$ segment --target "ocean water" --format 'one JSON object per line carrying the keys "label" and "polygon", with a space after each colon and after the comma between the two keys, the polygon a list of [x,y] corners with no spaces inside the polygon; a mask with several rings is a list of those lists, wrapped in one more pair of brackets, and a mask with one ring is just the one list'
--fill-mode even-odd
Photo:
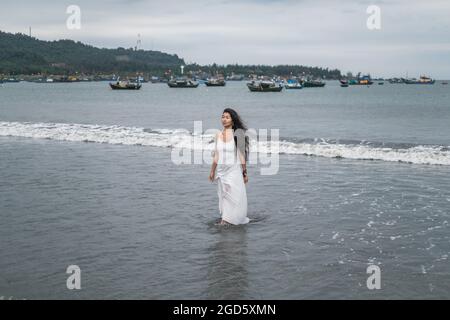
{"label": "ocean water", "polygon": [[[0,95],[0,298],[29,299],[230,299],[354,299],[450,298],[450,229],[450,87],[439,84],[432,86],[392,85],[342,88],[335,82],[329,82],[326,87],[262,94],[249,92],[244,82],[229,82],[225,88],[171,89],[162,84],[145,84],[140,91],[120,92],[110,90],[106,83],[45,84],[20,83],[2,84]],[[219,217],[216,185],[208,182],[209,166],[205,164],[176,164],[171,160],[172,148],[190,148],[195,121],[203,121],[203,129],[220,128],[221,111],[228,105],[238,110],[251,129],[280,129],[279,169],[276,175],[260,175],[261,163],[249,167],[250,182],[247,186],[250,225],[224,228],[214,225]],[[67,290],[68,265],[78,265],[81,270],[81,290]],[[381,272],[381,290],[367,289],[367,266],[377,265]],[[201,135],[203,149],[211,149],[211,135]],[[260,151],[271,150],[267,144],[256,142],[251,146]]]}

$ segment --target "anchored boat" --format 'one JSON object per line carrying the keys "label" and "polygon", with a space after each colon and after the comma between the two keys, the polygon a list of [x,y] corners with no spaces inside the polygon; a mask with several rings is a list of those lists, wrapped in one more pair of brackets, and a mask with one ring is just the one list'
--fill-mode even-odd
{"label": "anchored boat", "polygon": [[288,89],[302,89],[303,87],[301,83],[294,79],[289,79],[285,85],[285,88]]}
{"label": "anchored boat", "polygon": [[[349,86],[350,85],[368,85],[368,86],[373,84],[373,82],[370,76],[371,75],[366,75],[362,76],[361,77],[359,72],[356,79],[354,79],[346,80]],[[342,79],[341,82],[342,84]]]}
{"label": "anchored boat", "polygon": [[421,76],[418,80],[414,78],[410,79],[405,79],[405,83],[408,84],[431,84],[431,85],[435,83],[435,80],[430,78],[430,77],[425,76]]}
{"label": "anchored boat", "polygon": [[4,77],[3,82],[8,83],[19,83],[20,81],[19,79],[13,78],[5,78]]}
{"label": "anchored boat", "polygon": [[206,86],[211,87],[222,87],[226,85],[226,81],[224,79],[220,78],[209,78],[205,83]]}
{"label": "anchored boat", "polygon": [[227,77],[227,81],[240,81],[244,80],[244,75],[240,74],[236,74],[232,73],[233,74]]}
{"label": "anchored boat", "polygon": [[283,88],[281,85],[277,85],[274,81],[253,81],[249,83],[247,83],[247,86],[251,92],[281,92]]}
{"label": "anchored boat", "polygon": [[140,89],[142,85],[138,82],[123,81],[119,81],[119,80],[115,83],[110,83],[110,87],[114,90],[138,90]]}
{"label": "anchored boat", "polygon": [[348,80],[344,79],[341,79],[340,82],[341,83],[340,86],[343,87],[349,87],[349,85]]}
{"label": "anchored boat", "polygon": [[312,80],[306,79],[308,80],[303,80],[302,83],[301,83],[304,88],[323,87],[325,86],[325,82],[324,82],[320,80]]}
{"label": "anchored boat", "polygon": [[184,78],[179,78],[171,80],[167,83],[170,88],[197,88],[199,85],[200,84],[196,81],[190,79]]}
{"label": "anchored boat", "polygon": [[401,84],[405,83],[405,79],[403,78],[392,78],[388,80],[390,84]]}

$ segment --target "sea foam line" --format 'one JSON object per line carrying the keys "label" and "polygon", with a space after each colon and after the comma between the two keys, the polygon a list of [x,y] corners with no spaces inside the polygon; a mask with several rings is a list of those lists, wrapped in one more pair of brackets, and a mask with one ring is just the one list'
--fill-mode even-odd
{"label": "sea foam line", "polygon": [[[187,130],[181,129],[162,129],[148,130],[144,128],[135,127],[84,124],[50,123],[12,122],[0,122],[0,136],[8,136],[78,142],[88,142],[146,146],[213,150],[213,135],[201,135],[202,143],[198,146],[192,145],[193,134]],[[343,158],[359,160],[378,160],[394,162],[403,162],[417,164],[444,165],[450,165],[450,152],[447,146],[426,146],[418,145],[406,148],[376,147],[365,144],[352,144],[332,143],[319,139],[315,140],[319,142],[294,142],[283,140],[279,141],[279,154],[294,154],[335,158]],[[269,142],[261,142],[252,141],[250,149],[254,152],[271,153],[271,143],[269,139]]]}

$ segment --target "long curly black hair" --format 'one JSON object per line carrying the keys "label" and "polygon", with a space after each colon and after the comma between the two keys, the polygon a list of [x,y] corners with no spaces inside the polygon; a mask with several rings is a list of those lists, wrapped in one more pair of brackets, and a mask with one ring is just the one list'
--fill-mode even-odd
{"label": "long curly black hair", "polygon": [[237,151],[238,149],[244,157],[246,161],[248,161],[250,144],[249,141],[249,137],[245,134],[248,129],[244,122],[239,115],[233,108],[227,108],[222,112],[230,114],[233,123],[234,139]]}

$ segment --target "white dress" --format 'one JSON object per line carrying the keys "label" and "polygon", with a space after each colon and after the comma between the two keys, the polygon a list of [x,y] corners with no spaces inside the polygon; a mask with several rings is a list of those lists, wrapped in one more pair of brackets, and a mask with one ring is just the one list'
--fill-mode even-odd
{"label": "white dress", "polygon": [[234,225],[247,224],[250,220],[247,216],[247,201],[246,188],[243,177],[242,168],[235,151],[235,143],[234,138],[227,142],[223,142],[221,138],[217,137],[216,144],[216,152],[218,152],[218,156],[217,173],[215,179],[218,183],[219,209],[223,220]]}

